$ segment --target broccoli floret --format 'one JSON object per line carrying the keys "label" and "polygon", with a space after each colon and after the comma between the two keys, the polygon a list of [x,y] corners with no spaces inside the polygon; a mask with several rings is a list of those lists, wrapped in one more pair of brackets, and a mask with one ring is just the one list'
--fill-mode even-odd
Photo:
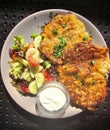
{"label": "broccoli floret", "polygon": [[26,44],[23,37],[21,36],[14,36],[14,43],[12,47],[13,50],[17,51],[24,50],[24,48]]}
{"label": "broccoli floret", "polygon": [[10,64],[9,74],[13,75],[15,80],[16,79],[17,79],[21,77],[23,70],[23,66],[20,62],[16,61],[17,62],[9,62]]}

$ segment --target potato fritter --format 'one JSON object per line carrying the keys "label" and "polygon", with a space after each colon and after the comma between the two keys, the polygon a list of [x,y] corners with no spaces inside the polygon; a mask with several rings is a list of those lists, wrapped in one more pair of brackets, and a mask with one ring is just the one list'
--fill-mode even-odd
{"label": "potato fritter", "polygon": [[44,28],[42,33],[43,39],[41,43],[40,49],[43,54],[53,62],[59,64],[63,64],[63,59],[62,61],[63,56],[63,52],[64,54],[66,53],[65,51],[69,49],[67,48],[72,48],[74,44],[81,42],[90,41],[91,41],[91,39],[90,35],[86,32],[84,24],[73,14],[69,13],[65,14],[58,14],[55,16],[53,18]]}
{"label": "potato fritter", "polygon": [[105,61],[107,64],[105,63],[105,67],[101,65],[103,64],[104,66],[104,62],[101,60],[95,60],[95,62],[93,66],[90,61],[87,61],[82,63],[68,64],[61,66],[58,67],[57,70],[59,73],[58,81],[62,83],[66,86],[68,91],[69,91],[71,98],[71,102],[79,107],[88,109],[89,110],[94,110],[95,106],[97,105],[105,99],[107,94],[107,90],[106,86],[107,84],[106,80],[106,76],[108,68],[110,69],[110,67],[108,67],[108,61],[106,58]]}
{"label": "potato fritter", "polygon": [[79,20],[74,14],[68,13],[66,14],[58,14],[52,18],[50,22],[46,25],[45,26],[43,32],[40,34],[44,37],[41,43],[40,50],[43,55],[53,63],[56,64],[58,76],[57,78],[59,82],[63,83],[66,87],[70,94],[71,100],[72,103],[81,108],[87,109],[90,110],[94,110],[95,106],[97,105],[105,99],[107,94],[107,74],[110,70],[110,61],[108,58],[108,53],[109,49],[106,47],[100,47],[92,43],[92,38],[86,31],[86,29],[84,23]]}

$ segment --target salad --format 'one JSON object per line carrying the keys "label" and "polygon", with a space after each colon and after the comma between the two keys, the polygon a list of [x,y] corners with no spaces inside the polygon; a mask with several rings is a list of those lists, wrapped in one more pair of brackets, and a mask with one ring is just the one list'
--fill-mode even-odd
{"label": "salad", "polygon": [[43,59],[39,50],[40,43],[42,39],[42,36],[39,34],[31,34],[31,38],[33,39],[32,43],[26,43],[23,37],[24,36],[14,36],[14,42],[12,46],[9,50],[10,59],[9,62],[10,67],[9,70],[9,76],[10,76],[12,80],[12,84],[21,94],[26,95],[36,95],[38,91],[42,86],[45,82],[49,81],[53,81],[55,78],[54,74],[50,73],[49,70],[52,66],[52,64],[49,60],[45,60]]}

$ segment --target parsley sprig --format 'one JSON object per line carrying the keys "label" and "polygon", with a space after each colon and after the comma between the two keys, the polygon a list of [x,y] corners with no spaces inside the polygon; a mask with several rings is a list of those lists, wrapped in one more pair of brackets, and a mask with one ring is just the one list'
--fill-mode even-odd
{"label": "parsley sprig", "polygon": [[59,40],[59,44],[54,46],[53,51],[53,55],[55,58],[59,58],[61,56],[65,46],[67,45],[66,40],[67,39],[63,37],[59,37],[58,40]]}

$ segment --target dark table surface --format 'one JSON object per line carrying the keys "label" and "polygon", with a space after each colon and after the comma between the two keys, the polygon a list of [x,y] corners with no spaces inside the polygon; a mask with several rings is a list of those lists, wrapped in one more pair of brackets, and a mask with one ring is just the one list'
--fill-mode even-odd
{"label": "dark table surface", "polygon": [[[69,118],[61,119],[57,119],[53,120],[40,118],[33,115],[27,112],[18,106],[13,100],[7,92],[3,83],[2,78],[0,78],[0,130],[53,130],[110,130],[110,95],[108,90],[108,95],[104,103],[100,104],[94,112],[87,112],[85,111],[78,115]],[[110,0],[41,0],[17,0],[13,1],[9,0],[0,0],[0,53],[2,50],[2,48],[6,38],[15,25],[27,16],[38,11],[46,9],[50,9],[54,8],[65,9],[73,11],[82,15],[91,21],[99,30],[103,36],[109,48],[110,48]],[[108,81],[108,89],[110,85]]]}

